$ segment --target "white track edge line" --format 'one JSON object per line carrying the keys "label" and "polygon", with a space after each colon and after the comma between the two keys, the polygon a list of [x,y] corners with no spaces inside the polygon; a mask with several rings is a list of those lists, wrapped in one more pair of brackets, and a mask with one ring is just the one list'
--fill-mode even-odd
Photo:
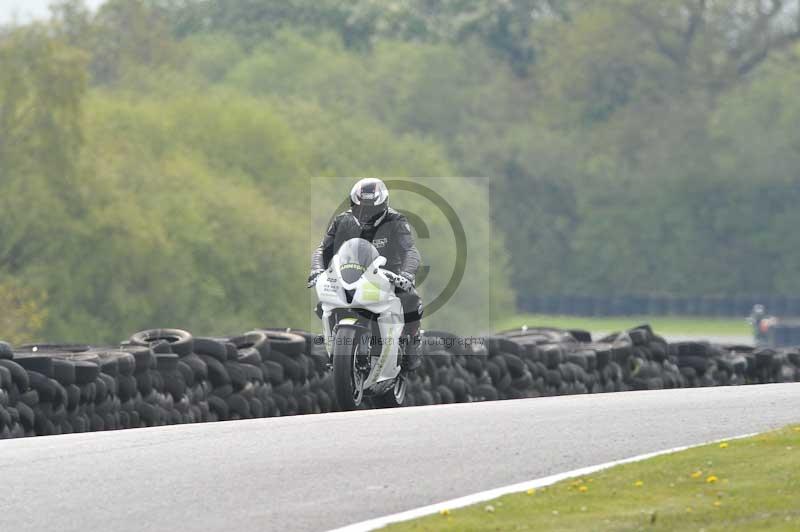
{"label": "white track edge line", "polygon": [[756,436],[761,433],[750,433],[741,435],[694,444],[638,455],[632,457],[577,469],[533,480],[501,487],[393,514],[349,525],[329,531],[332,532],[365,532],[375,530],[393,524],[435,514],[443,510],[452,510],[495,499],[505,495],[522,492],[551,485],[566,479],[583,476],[619,465],[637,462],[702,446]]}

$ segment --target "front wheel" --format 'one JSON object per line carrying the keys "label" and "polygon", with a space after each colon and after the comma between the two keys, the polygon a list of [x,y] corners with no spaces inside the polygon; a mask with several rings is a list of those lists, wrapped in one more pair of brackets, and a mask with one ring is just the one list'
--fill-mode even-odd
{"label": "front wheel", "polygon": [[334,338],[333,355],[333,378],[336,397],[340,410],[346,411],[354,410],[360,406],[363,400],[363,394],[364,376],[357,366],[357,360],[356,353],[359,347],[356,341],[356,330],[348,327],[338,329]]}

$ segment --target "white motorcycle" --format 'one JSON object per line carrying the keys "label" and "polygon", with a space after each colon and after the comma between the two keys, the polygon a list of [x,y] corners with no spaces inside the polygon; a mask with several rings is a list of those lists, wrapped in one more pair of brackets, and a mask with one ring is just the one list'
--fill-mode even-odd
{"label": "white motorcycle", "polygon": [[332,361],[334,383],[337,401],[342,410],[355,410],[368,398],[374,407],[401,407],[405,398],[407,383],[400,364],[404,351],[401,339],[404,327],[404,317],[401,303],[394,290],[394,285],[397,275],[381,268],[387,262],[371,243],[364,239],[354,238],[343,243],[332,260],[329,268],[317,278],[315,286],[321,309],[326,350]]}

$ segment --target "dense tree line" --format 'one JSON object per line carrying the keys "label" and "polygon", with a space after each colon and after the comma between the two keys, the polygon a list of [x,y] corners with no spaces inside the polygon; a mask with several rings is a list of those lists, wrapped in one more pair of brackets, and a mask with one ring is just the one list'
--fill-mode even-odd
{"label": "dense tree line", "polygon": [[[491,179],[492,229],[472,219],[477,240],[488,243],[486,266],[470,273],[474,280],[491,279],[495,314],[511,307],[510,293],[685,293],[800,292],[797,201],[800,197],[799,69],[800,13],[797,0],[508,0],[280,0],[110,0],[93,14],[78,0],[56,1],[50,22],[0,29],[0,275],[0,301],[12,317],[1,322],[6,338],[34,336],[113,341],[131,330],[167,324],[213,333],[240,323],[308,325],[309,315],[302,283],[309,248],[325,223],[309,213],[310,176],[486,176]],[[468,220],[480,187],[447,185],[452,202]],[[470,296],[465,293],[434,325],[468,324]],[[426,255],[440,265],[452,259],[431,245]]]}

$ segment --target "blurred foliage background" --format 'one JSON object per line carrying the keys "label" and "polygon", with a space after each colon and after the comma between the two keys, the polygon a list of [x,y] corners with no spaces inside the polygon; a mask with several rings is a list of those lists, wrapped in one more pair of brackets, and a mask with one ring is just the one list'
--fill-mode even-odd
{"label": "blurred foliage background", "polygon": [[[113,342],[144,326],[179,326],[204,334],[260,325],[306,325],[309,317],[305,286],[311,235],[324,230],[310,226],[308,189],[311,176],[486,176],[491,178],[491,267],[474,275],[492,284],[492,317],[514,311],[514,294],[547,293],[608,294],[618,292],[681,294],[800,293],[800,63],[800,10],[797,0],[241,0],[109,0],[94,12],[80,0],[55,1],[50,21],[0,27],[0,335],[18,341],[31,338]],[[438,327],[469,322],[469,301],[461,301]],[[456,206],[482,190],[451,187]]]}

